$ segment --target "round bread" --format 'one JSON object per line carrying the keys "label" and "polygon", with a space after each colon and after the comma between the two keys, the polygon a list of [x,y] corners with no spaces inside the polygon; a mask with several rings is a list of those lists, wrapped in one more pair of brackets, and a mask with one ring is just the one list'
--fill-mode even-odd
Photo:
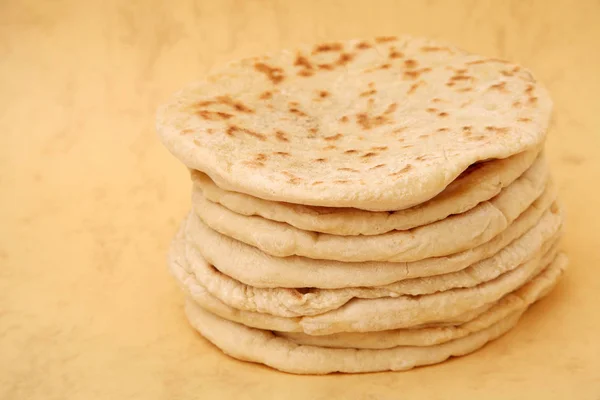
{"label": "round bread", "polygon": [[160,137],[168,149],[190,168],[205,172],[220,188],[244,193],[264,199],[319,206],[348,207],[377,211],[404,209],[431,199],[472,164],[485,160],[503,158],[537,147],[544,141],[551,110],[551,102],[546,90],[523,68],[503,61],[473,55],[453,47],[422,39],[404,37],[330,43],[238,61],[179,93],[159,111],[157,126]]}

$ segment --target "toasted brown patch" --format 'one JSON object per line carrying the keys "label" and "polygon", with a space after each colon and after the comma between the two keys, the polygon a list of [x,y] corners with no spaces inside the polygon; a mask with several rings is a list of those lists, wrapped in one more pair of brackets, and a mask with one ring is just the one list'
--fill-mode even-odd
{"label": "toasted brown patch", "polygon": [[196,115],[205,120],[214,121],[225,120],[229,119],[233,117],[233,115],[228,113],[222,112],[203,110],[198,110],[200,111],[196,111]]}
{"label": "toasted brown patch", "polygon": [[385,43],[394,41],[398,40],[396,36],[379,36],[381,37],[376,37],[375,40],[378,43]]}
{"label": "toasted brown patch", "polygon": [[412,165],[410,164],[408,164],[400,170],[393,172],[388,175],[394,177],[402,174],[407,172],[412,169]]}
{"label": "toasted brown patch", "polygon": [[489,87],[488,90],[496,90],[502,92],[507,92],[506,87],[506,83],[505,81],[497,84],[494,84]]}
{"label": "toasted brown patch", "polygon": [[391,68],[392,65],[388,63],[385,63],[381,65],[377,68],[383,70]]}
{"label": "toasted brown patch", "polygon": [[261,62],[254,63],[255,70],[266,75],[269,80],[274,84],[278,84],[285,78],[283,69],[279,67],[273,67]]}
{"label": "toasted brown patch", "polygon": [[388,146],[375,146],[370,148],[372,149],[370,150],[380,151],[384,151],[388,149]]}
{"label": "toasted brown patch", "polygon": [[446,112],[441,112],[437,115],[440,117],[446,117],[450,115]]}
{"label": "toasted brown patch", "polygon": [[314,181],[312,184],[313,186],[323,184],[323,181]]}
{"label": "toasted brown patch", "polygon": [[406,68],[416,68],[418,64],[418,63],[416,60],[412,59],[408,59],[404,61],[404,64]]}
{"label": "toasted brown patch", "polygon": [[470,131],[472,130],[472,126],[463,126],[462,129],[464,131]]}
{"label": "toasted brown patch", "polygon": [[449,128],[444,127],[443,128],[439,128],[438,127],[437,132],[448,132],[449,130]]}
{"label": "toasted brown patch", "polygon": [[326,98],[330,96],[331,94],[327,91],[323,90],[318,92],[318,96],[321,98]]}
{"label": "toasted brown patch", "polygon": [[264,91],[259,97],[259,99],[263,100],[267,100],[272,98],[272,94],[273,95],[271,91]]}
{"label": "toasted brown patch", "polygon": [[509,132],[511,128],[505,127],[487,126],[486,125],[485,130],[489,132],[493,132],[499,134],[504,134]]}
{"label": "toasted brown patch", "polygon": [[311,70],[301,70],[296,74],[303,77],[309,77],[315,74],[314,73],[312,70]]}
{"label": "toasted brown patch", "polygon": [[519,120],[517,121],[522,122],[531,122],[532,120],[531,118],[523,117],[517,119]]}
{"label": "toasted brown patch", "polygon": [[303,180],[302,179],[295,175],[287,171],[282,171],[281,173],[287,177],[288,177],[288,182],[292,184],[296,184]]}
{"label": "toasted brown patch", "polygon": [[405,79],[415,79],[419,78],[421,74],[432,71],[431,70],[431,68],[422,68],[422,69],[406,71],[404,71],[403,75]]}
{"label": "toasted brown patch", "polygon": [[340,118],[340,122],[345,123],[347,123],[349,121],[349,117],[347,116],[343,116]]}
{"label": "toasted brown patch", "polygon": [[347,180],[334,180],[333,183],[335,183],[344,184],[350,182]]}
{"label": "toasted brown patch", "polygon": [[459,81],[472,80],[473,78],[472,76],[466,75],[455,75],[449,78],[451,79],[449,80],[454,81]]}
{"label": "toasted brown patch", "polygon": [[290,156],[290,153],[286,152],[279,151],[271,153],[274,155],[283,156],[285,157]]}
{"label": "toasted brown patch", "polygon": [[314,161],[320,163],[325,162],[328,160],[325,158],[316,158],[318,159],[314,159]]}
{"label": "toasted brown patch", "polygon": [[372,45],[367,42],[363,41],[358,43],[355,46],[356,49],[365,50],[363,49],[368,49],[372,47]]}
{"label": "toasted brown patch", "polygon": [[345,65],[350,62],[354,59],[354,55],[349,53],[342,53],[336,61],[335,63],[338,65],[342,66]]}
{"label": "toasted brown patch", "polygon": [[534,87],[533,85],[529,84],[528,84],[525,90],[525,93],[529,95],[531,95],[533,93]]}
{"label": "toasted brown patch", "polygon": [[396,111],[398,107],[398,104],[396,103],[391,103],[386,109],[384,112],[384,114],[390,114]]}
{"label": "toasted brown patch", "polygon": [[475,136],[469,136],[468,139],[472,141],[482,141],[486,140],[486,136],[482,135],[479,135]]}
{"label": "toasted brown patch", "polygon": [[294,66],[301,67],[307,70],[311,70],[315,68],[314,67],[307,57],[304,56],[300,53],[298,53],[294,62]]}
{"label": "toasted brown patch", "polygon": [[324,52],[329,52],[340,51],[343,49],[343,45],[340,43],[337,42],[333,43],[326,43],[318,45],[314,48],[313,53],[314,54]]}
{"label": "toasted brown patch", "polygon": [[338,171],[342,171],[353,172],[357,173],[361,171],[351,168],[344,167],[342,168],[337,168]]}
{"label": "toasted brown patch", "polygon": [[298,116],[303,117],[307,117],[308,115],[302,111],[295,107],[291,107],[287,110],[291,113]]}
{"label": "toasted brown patch", "polygon": [[374,89],[373,89],[360,93],[359,97],[365,97],[373,95],[377,93],[378,92]]}
{"label": "toasted brown patch", "polygon": [[277,130],[275,133],[277,139],[283,142],[289,142],[289,140],[286,134],[282,131],[281,130]]}
{"label": "toasted brown patch", "polygon": [[344,154],[354,154],[358,152],[359,151],[354,149],[350,149],[345,151],[344,150]]}
{"label": "toasted brown patch", "polygon": [[265,161],[269,158],[263,153],[258,153],[255,158],[256,161]]}
{"label": "toasted brown patch", "polygon": [[370,168],[369,170],[372,170],[381,168],[386,166],[386,164],[380,164],[376,165]]}
{"label": "toasted brown patch", "polygon": [[538,98],[534,96],[528,99],[528,103],[532,105],[537,103]]}
{"label": "toasted brown patch", "polygon": [[423,134],[419,135],[419,138],[423,139],[426,138],[427,138],[431,135],[427,134]]}
{"label": "toasted brown patch", "polygon": [[466,88],[461,88],[456,91],[458,92],[468,92],[474,90],[470,87],[464,87]]}
{"label": "toasted brown patch", "polygon": [[390,47],[388,58],[393,59],[401,58],[404,57],[404,54],[396,49],[395,47]]}
{"label": "toasted brown patch", "polygon": [[326,146],[322,149],[325,150],[333,150],[337,149],[337,146],[333,145],[330,145]]}
{"label": "toasted brown patch", "polygon": [[368,152],[364,154],[360,157],[365,158],[367,158],[372,157],[377,155],[377,153],[373,152]]}
{"label": "toasted brown patch", "polygon": [[433,98],[431,101],[434,103],[439,103],[443,101],[439,98]]}
{"label": "toasted brown patch", "polygon": [[424,110],[430,113],[434,113],[440,111],[437,108],[430,107],[428,108],[427,108]]}
{"label": "toasted brown patch", "polygon": [[450,49],[446,47],[434,46],[425,46],[420,49],[424,52],[433,52],[446,51],[450,51]]}
{"label": "toasted brown patch", "polygon": [[259,161],[244,161],[243,164],[247,166],[255,168],[264,167],[264,163]]}
{"label": "toasted brown patch", "polygon": [[407,94],[412,94],[421,86],[425,85],[425,82],[423,81],[419,81],[411,85],[407,92]]}
{"label": "toasted brown patch", "polygon": [[335,141],[343,137],[344,136],[340,133],[338,133],[336,134],[331,136],[325,137],[324,136],[324,140],[329,141]]}
{"label": "toasted brown patch", "polygon": [[316,66],[320,69],[327,70],[333,70],[335,68],[334,65],[330,64],[319,64]]}
{"label": "toasted brown patch", "polygon": [[238,127],[234,125],[227,126],[226,133],[228,136],[235,137],[238,132],[244,133],[254,137],[262,141],[266,141],[266,136],[263,134],[255,132],[246,128],[244,128]]}
{"label": "toasted brown patch", "polygon": [[399,127],[401,128],[397,128],[392,131],[392,132],[396,134],[396,133],[400,133],[406,130],[406,127]]}
{"label": "toasted brown patch", "polygon": [[520,101],[515,101],[514,103],[513,101],[512,107],[515,108],[520,108],[522,104]]}

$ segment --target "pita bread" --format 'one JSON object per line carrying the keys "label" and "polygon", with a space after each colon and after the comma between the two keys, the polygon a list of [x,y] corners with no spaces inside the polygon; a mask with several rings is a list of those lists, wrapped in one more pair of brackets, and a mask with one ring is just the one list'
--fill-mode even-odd
{"label": "pita bread", "polygon": [[210,229],[195,218],[189,219],[186,236],[189,241],[187,257],[193,260],[201,256],[221,272],[245,284],[256,287],[273,288],[277,287],[294,288],[310,287],[328,289],[363,286],[381,286],[408,279],[449,273],[461,270],[479,261],[492,256],[539,223],[545,226],[552,221],[560,220],[560,211],[558,206],[552,204],[556,196],[552,184],[535,202],[504,231],[488,242],[475,248],[449,256],[433,258],[407,263],[372,262],[350,263],[325,260],[315,260],[296,256],[281,258],[268,255],[253,247],[229,238]]}
{"label": "pita bread", "polygon": [[[320,314],[340,307],[354,298],[368,299],[373,298],[423,295],[458,288],[472,287],[493,279],[515,268],[533,257],[540,252],[545,253],[556,242],[562,219],[558,216],[538,225],[490,258],[483,260],[461,271],[424,278],[416,278],[376,287],[356,287],[341,289],[315,289],[257,288],[243,284],[221,273],[209,264],[197,253],[188,258],[186,248],[187,265],[198,281],[210,294],[229,306],[242,310],[264,313],[285,317]],[[177,237],[183,237],[182,233]]]}
{"label": "pita bread", "polygon": [[380,349],[390,348],[398,346],[430,346],[457,339],[486,328],[514,314],[520,314],[532,304],[543,297],[552,290],[558,281],[562,273],[551,273],[552,269],[548,269],[515,291],[506,295],[484,312],[472,319],[460,325],[414,329],[401,329],[375,332],[359,333],[348,332],[319,336],[313,336],[298,332],[272,332],[276,335],[283,337],[297,344],[325,347],[342,348],[357,348]]}
{"label": "pita bread", "polygon": [[195,279],[185,258],[180,240],[174,240],[170,255],[170,266],[173,274],[184,289],[202,306],[222,317],[251,326],[260,321],[260,327],[280,331],[300,331],[313,335],[323,335],[340,332],[365,332],[414,327],[433,323],[453,321],[465,313],[492,303],[524,284],[534,275],[540,267],[548,263],[557,250],[553,249],[544,256],[539,255],[511,271],[493,280],[471,288],[454,289],[423,296],[406,296],[371,299],[353,299],[341,307],[318,315],[289,318],[274,316],[270,314],[239,310],[226,305],[206,292],[205,288]]}
{"label": "pita bread", "polygon": [[523,68],[507,62],[473,55],[456,48],[424,39],[403,37],[380,40],[338,42],[242,60],[226,66],[203,81],[180,92],[158,112],[157,129],[163,144],[189,168],[204,172],[220,187],[264,199],[320,206],[349,207],[378,211],[405,209],[427,201],[439,193],[471,165],[479,161],[505,158],[537,147],[544,141],[552,106],[547,91]]}
{"label": "pita bread", "polygon": [[[464,355],[481,347],[487,342],[500,336],[516,324],[522,313],[515,312],[480,330],[450,341],[425,347],[415,346],[400,346],[387,349],[365,349],[327,348],[297,344],[283,337],[279,337],[272,332],[255,329],[220,318],[204,310],[192,301],[187,301],[186,306],[186,313],[192,326],[206,338],[230,356],[243,360],[261,363],[286,372],[305,374],[324,374],[334,372],[371,372],[389,370],[406,370],[418,366],[441,362],[452,356]],[[566,266],[566,257],[559,256],[537,279],[555,281]]]}
{"label": "pita bread", "polygon": [[545,164],[539,164],[529,170],[489,201],[482,202],[467,212],[449,217],[431,224],[404,231],[394,231],[379,235],[367,236],[341,236],[304,231],[283,223],[256,216],[246,216],[237,214],[218,204],[210,202],[197,192],[193,194],[194,212],[206,225],[220,233],[258,248],[268,254],[279,257],[295,255],[316,259],[324,259],[351,262],[382,261],[407,262],[452,254],[478,246],[488,241],[505,229],[543,193],[547,180],[547,169]]}
{"label": "pita bread", "polygon": [[269,201],[237,192],[227,191],[218,187],[207,175],[195,170],[191,174],[195,191],[201,192],[207,200],[220,205],[238,214],[249,216],[258,216],[271,220],[286,223],[299,229],[337,235],[376,235],[395,230],[406,230],[441,220],[451,215],[466,212],[482,202],[490,199],[524,173],[533,163],[544,164],[543,156],[536,157],[539,151],[531,150],[503,159],[479,163],[469,168],[440,193],[429,201],[407,209],[391,212],[373,212],[350,208],[334,208],[307,206],[289,203]]}

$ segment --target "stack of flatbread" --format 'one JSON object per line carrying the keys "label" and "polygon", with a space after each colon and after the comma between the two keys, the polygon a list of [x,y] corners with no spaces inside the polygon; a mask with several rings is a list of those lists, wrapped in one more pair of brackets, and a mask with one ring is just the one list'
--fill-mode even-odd
{"label": "stack of flatbread", "polygon": [[158,132],[165,146],[190,169],[193,184],[192,208],[176,236],[169,254],[170,270],[187,294],[186,313],[193,327],[224,352],[238,359],[257,362],[291,373],[363,372],[406,369],[438,362],[476,350],[513,327],[528,307],[551,290],[566,267],[566,258],[557,248],[562,226],[561,211],[542,151],[551,111],[549,95],[527,70],[504,61],[473,55],[453,47],[423,39],[384,37],[369,40],[328,43],[235,62],[179,93],[158,114]]}

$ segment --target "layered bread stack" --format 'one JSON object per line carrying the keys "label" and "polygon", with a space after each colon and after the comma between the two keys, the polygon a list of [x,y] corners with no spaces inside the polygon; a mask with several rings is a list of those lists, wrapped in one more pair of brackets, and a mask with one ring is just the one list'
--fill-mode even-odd
{"label": "layered bread stack", "polygon": [[187,294],[186,313],[192,325],[211,342],[231,356],[295,373],[361,372],[408,369],[472,352],[511,329],[528,307],[555,286],[567,263],[557,247],[563,221],[542,151],[552,105],[546,90],[523,68],[501,60],[485,58],[425,39],[385,37],[371,40],[328,43],[235,62],[180,93],[158,113],[158,132],[165,146],[190,169],[193,183],[192,209],[173,242],[169,257],[170,269]]}

